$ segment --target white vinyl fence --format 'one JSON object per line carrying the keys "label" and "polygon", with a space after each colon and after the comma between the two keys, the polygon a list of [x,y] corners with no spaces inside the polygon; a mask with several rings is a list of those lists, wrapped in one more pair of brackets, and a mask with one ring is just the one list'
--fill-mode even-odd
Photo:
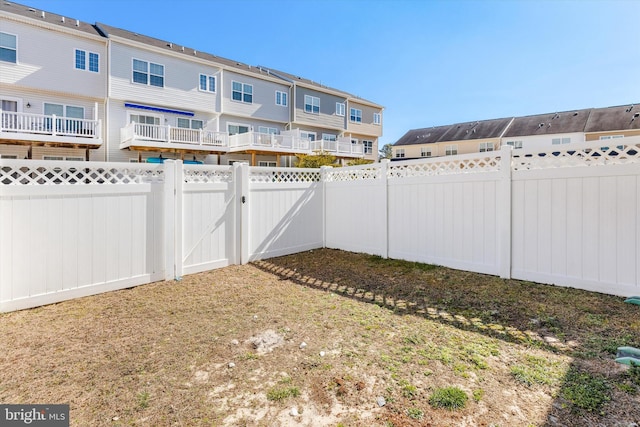
{"label": "white vinyl fence", "polygon": [[497,152],[337,168],[307,169],[252,167],[242,163],[231,166],[184,165],[178,160],[159,165],[15,160],[0,160],[0,311],[11,311],[203,271],[229,265],[325,247],[448,266],[466,270],[626,296],[640,294],[640,136],[616,140],[616,147],[602,146],[603,142],[558,147],[543,153],[505,148]]}

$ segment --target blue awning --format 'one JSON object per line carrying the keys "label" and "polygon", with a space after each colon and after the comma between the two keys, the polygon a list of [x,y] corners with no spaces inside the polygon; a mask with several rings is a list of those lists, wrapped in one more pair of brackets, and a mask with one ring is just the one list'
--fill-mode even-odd
{"label": "blue awning", "polygon": [[125,103],[125,107],[130,108],[134,108],[151,111],[159,112],[168,113],[187,116],[192,117],[195,115],[194,112],[178,110],[151,106],[146,105],[129,103]]}

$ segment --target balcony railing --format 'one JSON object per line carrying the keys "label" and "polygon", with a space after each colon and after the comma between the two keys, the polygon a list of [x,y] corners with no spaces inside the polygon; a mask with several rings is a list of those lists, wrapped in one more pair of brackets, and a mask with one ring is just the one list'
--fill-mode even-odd
{"label": "balcony railing", "polygon": [[281,150],[302,153],[308,153],[310,150],[310,141],[305,138],[300,138],[293,135],[280,134],[282,135],[253,132],[248,132],[246,133],[236,134],[229,136],[229,147],[230,151],[238,151],[244,149],[260,149],[272,151],[279,151]]}
{"label": "balcony railing", "polygon": [[226,149],[228,146],[228,135],[223,132],[217,132],[201,129],[197,129],[181,128],[169,126],[143,124],[132,122],[125,127],[121,129],[121,144],[133,145],[137,141],[164,143],[186,144],[206,148],[215,148]]}
{"label": "balcony railing", "polygon": [[320,140],[311,142],[311,147],[312,151],[322,151],[339,155],[360,157],[364,155],[364,146],[361,142],[356,143],[352,143],[350,138],[342,138],[342,137],[335,140]]}
{"label": "balcony railing", "polygon": [[101,137],[101,121],[97,120],[63,117],[59,117],[55,115],[46,115],[7,111],[0,110],[0,134],[13,134],[17,138],[17,134],[28,135],[40,135],[66,137],[100,139]]}
{"label": "balcony railing", "polygon": [[[121,148],[142,145],[148,147],[165,148],[167,144],[174,144],[174,148],[195,148],[205,151],[232,152],[240,152],[246,150],[281,152],[300,154],[310,154],[314,152],[323,151],[346,157],[361,157],[365,154],[363,143],[352,143],[350,138],[339,138],[335,141],[313,141],[296,133],[287,131],[282,134],[271,134],[255,132],[249,132],[231,135],[224,132],[217,132],[201,129],[191,129],[168,126],[143,124],[133,122],[121,129]],[[188,146],[180,147],[181,143]]]}

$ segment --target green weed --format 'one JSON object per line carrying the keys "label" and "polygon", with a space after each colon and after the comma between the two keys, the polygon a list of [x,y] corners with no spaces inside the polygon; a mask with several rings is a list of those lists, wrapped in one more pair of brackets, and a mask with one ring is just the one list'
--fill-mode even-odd
{"label": "green weed", "polygon": [[435,408],[442,408],[450,410],[456,410],[464,408],[468,399],[467,395],[464,391],[457,387],[447,387],[443,388],[439,388],[434,391],[429,398],[429,404]]}

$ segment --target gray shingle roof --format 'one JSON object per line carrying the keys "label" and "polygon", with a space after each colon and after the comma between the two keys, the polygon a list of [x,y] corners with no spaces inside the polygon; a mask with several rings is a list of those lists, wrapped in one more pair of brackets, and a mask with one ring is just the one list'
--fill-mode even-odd
{"label": "gray shingle roof", "polygon": [[629,104],[629,105],[593,109],[586,124],[585,132],[598,132],[607,131],[630,130],[640,130],[640,105]]}
{"label": "gray shingle roof", "polygon": [[30,7],[25,5],[7,1],[0,1],[0,11],[6,12],[20,16],[29,18],[44,22],[65,28],[74,30],[97,36],[101,36],[98,30],[91,24],[68,17]]}
{"label": "gray shingle roof", "polygon": [[398,146],[453,141],[495,138],[500,136],[507,137],[542,135],[582,132],[597,132],[635,130],[640,130],[640,104],[629,104],[621,106],[585,109],[510,118],[487,120],[427,128],[415,129],[410,130],[394,144]]}
{"label": "gray shingle roof", "polygon": [[515,117],[512,123],[504,134],[504,137],[511,137],[535,135],[542,135],[564,133],[583,132],[591,109],[584,109],[582,110],[575,110],[563,112],[549,113],[519,117]]}

